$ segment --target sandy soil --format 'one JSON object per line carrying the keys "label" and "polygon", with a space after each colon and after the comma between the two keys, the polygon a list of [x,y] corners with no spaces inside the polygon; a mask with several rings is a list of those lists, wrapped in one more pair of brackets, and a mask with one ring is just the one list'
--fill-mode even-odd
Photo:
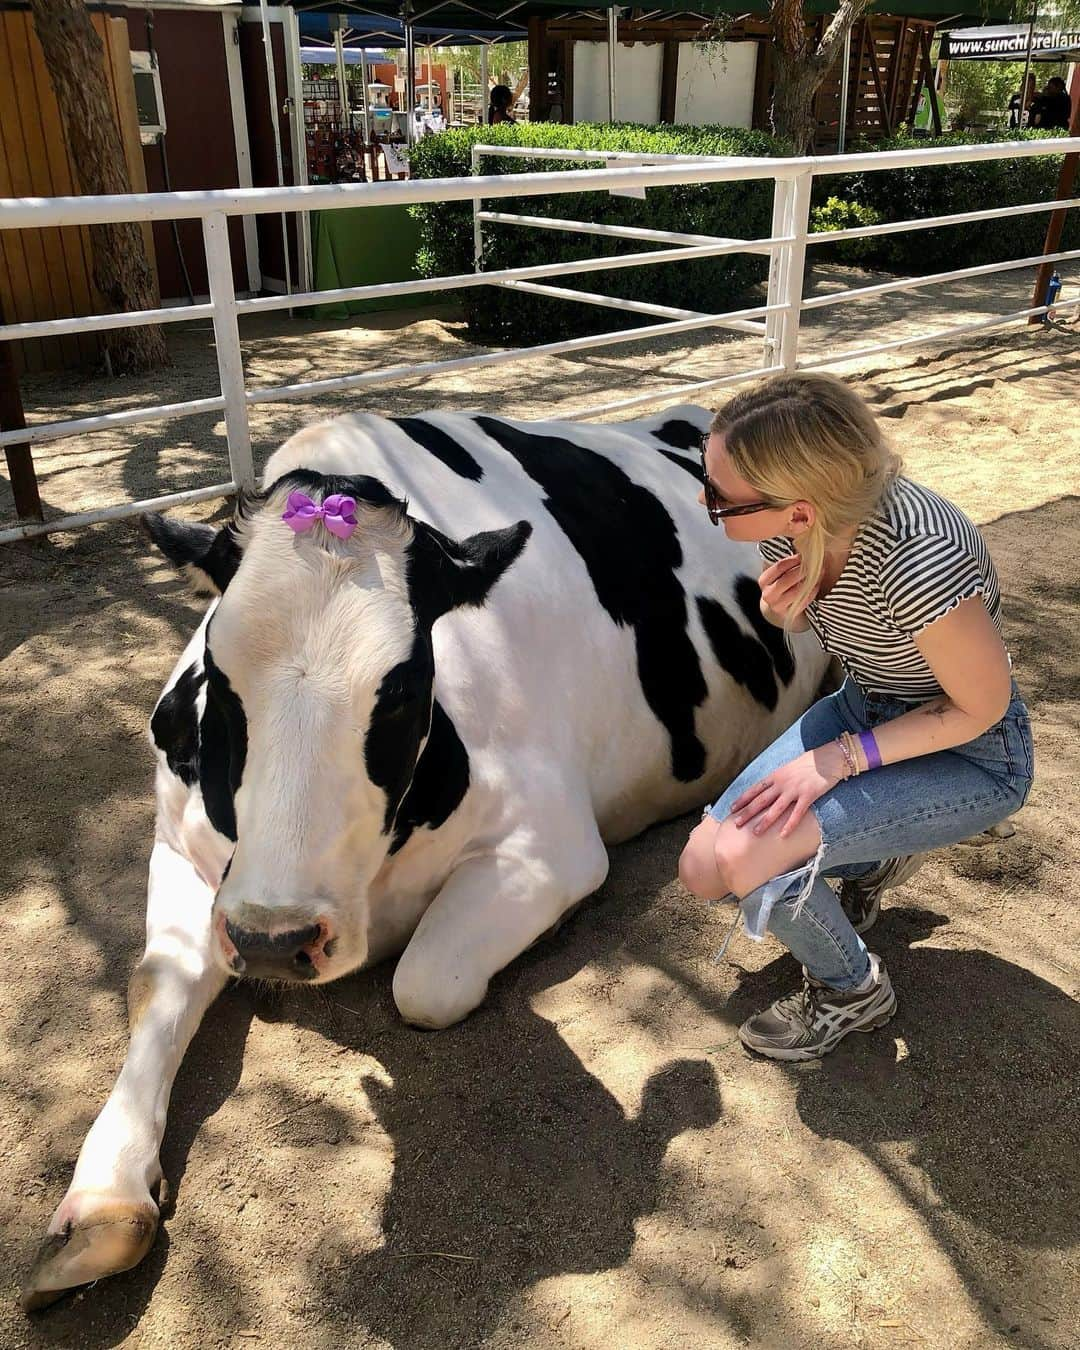
{"label": "sandy soil", "polygon": [[[143,889],[152,828],[151,766],[143,724],[198,608],[127,523],[0,550],[0,698],[5,808],[0,920],[5,961],[0,1080],[6,1109],[0,1126],[0,1346],[261,1346],[527,1347],[1020,1347],[1072,1350],[1080,1323],[1080,924],[1072,901],[1078,860],[1080,443],[1075,418],[1080,336],[1074,328],[1008,334],[878,363],[852,376],[887,419],[915,477],[951,495],[983,525],[1002,574],[1010,641],[1035,720],[1039,778],[1012,839],[944,851],[889,901],[873,941],[892,971],[902,1010],[887,1030],[844,1046],[825,1063],[787,1068],[746,1058],[734,1037],[739,1020],[792,985],[794,966],[777,945],[738,942],[728,964],[711,964],[724,917],[691,901],[672,878],[689,820],[655,829],[615,853],[609,882],[570,924],[502,974],[486,1006],[459,1028],[432,1036],[408,1030],[394,1016],[388,967],[311,993],[229,988],[208,1015],[178,1078],[162,1160],[176,1200],[146,1263],[29,1321],[14,1309],[15,1289],[125,1052],[125,983],[141,947]],[[407,388],[366,407],[489,406],[524,413],[609,398],[734,360],[735,343],[597,354],[529,374],[527,388],[494,371],[466,387]],[[114,435],[42,455],[43,484],[54,507],[223,477],[220,427],[166,426],[132,443]],[[249,370],[263,382],[347,369],[376,345],[462,351],[454,328],[429,315],[407,331],[390,322],[376,338],[297,327],[278,337],[249,333]],[[172,398],[214,388],[207,334],[178,335]],[[26,391],[41,411],[102,407],[104,385],[59,380]],[[266,408],[255,427],[260,453],[314,410]],[[951,315],[1017,308],[1014,296],[937,297]],[[831,310],[813,342],[861,342]],[[162,392],[134,381],[122,400]]]}

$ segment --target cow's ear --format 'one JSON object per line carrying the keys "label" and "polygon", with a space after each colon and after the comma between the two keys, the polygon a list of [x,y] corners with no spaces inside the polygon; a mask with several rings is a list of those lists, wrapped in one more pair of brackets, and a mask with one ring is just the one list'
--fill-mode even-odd
{"label": "cow's ear", "polygon": [[482,604],[497,581],[521,554],[532,532],[532,524],[525,519],[502,529],[481,532],[459,541],[451,539],[430,526],[417,523],[410,551],[409,577],[411,598],[418,612],[431,623],[442,614],[460,606]]}
{"label": "cow's ear", "polygon": [[229,525],[217,530],[207,525],[181,522],[154,512],[141,516],[143,528],[165,557],[185,574],[198,593],[220,594],[224,591],[239,565],[241,553],[234,531]]}

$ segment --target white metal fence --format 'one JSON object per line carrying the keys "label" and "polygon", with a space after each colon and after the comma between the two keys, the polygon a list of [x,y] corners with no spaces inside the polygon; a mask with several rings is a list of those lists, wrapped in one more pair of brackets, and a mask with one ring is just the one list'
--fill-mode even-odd
{"label": "white metal fence", "polygon": [[[749,380],[775,370],[825,366],[1015,322],[1045,312],[1045,305],[799,361],[800,316],[806,310],[1080,256],[1080,249],[862,287],[803,300],[807,248],[818,244],[1077,207],[1080,197],[812,234],[808,230],[813,179],[819,175],[963,163],[1079,151],[1080,138],[1062,139],[915,149],[822,158],[703,158],[514,147],[475,146],[473,177],[342,185],[0,201],[0,230],[198,217],[202,222],[210,289],[210,302],[187,307],[0,325],[0,341],[59,336],[110,328],[212,319],[221,389],[220,395],[2,431],[0,446],[34,444],[101,430],[215,412],[224,413],[230,472],[226,483],[0,529],[0,543],[67,529],[185,502],[221,496],[255,483],[247,408],[258,403],[310,398],[323,394],[720,327],[761,337],[761,361],[732,374],[640,394],[584,409],[576,416],[588,417],[699,394],[705,390]],[[238,319],[244,315],[339,302],[456,290],[479,285],[499,286],[641,314],[658,322],[556,342],[453,359],[391,366],[338,377],[250,390],[245,384]],[[227,229],[229,216],[446,201],[472,201],[474,225],[474,271],[455,276],[238,300],[234,290]],[[736,239],[501,212],[483,205],[501,199],[595,191],[640,196],[651,187],[772,179],[774,188],[771,230],[766,238]],[[718,314],[625,300],[544,282],[576,273],[670,263],[736,253],[758,253],[770,258],[766,304]],[[660,244],[656,249],[527,267],[483,271],[483,225],[567,231]],[[485,176],[478,171],[485,156],[606,161],[603,168]],[[1069,300],[1056,309],[1074,308],[1080,300]]]}

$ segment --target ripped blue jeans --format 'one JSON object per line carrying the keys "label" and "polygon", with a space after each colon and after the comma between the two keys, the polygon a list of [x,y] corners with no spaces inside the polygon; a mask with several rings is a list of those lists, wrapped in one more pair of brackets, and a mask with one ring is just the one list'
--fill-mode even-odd
{"label": "ripped blue jeans", "polygon": [[[1016,687],[1005,717],[978,738],[953,749],[891,764],[838,783],[811,806],[820,828],[821,844],[815,859],[760,886],[741,902],[744,928],[755,941],[771,930],[816,980],[839,991],[858,986],[870,968],[867,949],[847,918],[825,877],[858,877],[888,858],[919,853],[960,842],[1000,822],[1024,805],[1033,778],[1033,750],[1028,712]],[[742,792],[800,754],[829,742],[845,730],[857,734],[893,719],[915,706],[894,698],[867,694],[849,677],[839,691],[820,700],[741,772],[707,814],[723,821]]]}

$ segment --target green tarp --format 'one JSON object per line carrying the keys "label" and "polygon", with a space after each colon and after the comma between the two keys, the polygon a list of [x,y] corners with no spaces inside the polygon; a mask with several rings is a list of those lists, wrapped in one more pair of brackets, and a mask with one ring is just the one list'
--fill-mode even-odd
{"label": "green tarp", "polygon": [[[312,231],[315,289],[321,290],[417,279],[415,260],[419,242],[419,224],[409,215],[407,206],[378,207],[343,209],[312,213]],[[337,318],[376,311],[426,305],[433,301],[432,292],[379,299],[340,302],[316,307],[318,317]]]}

